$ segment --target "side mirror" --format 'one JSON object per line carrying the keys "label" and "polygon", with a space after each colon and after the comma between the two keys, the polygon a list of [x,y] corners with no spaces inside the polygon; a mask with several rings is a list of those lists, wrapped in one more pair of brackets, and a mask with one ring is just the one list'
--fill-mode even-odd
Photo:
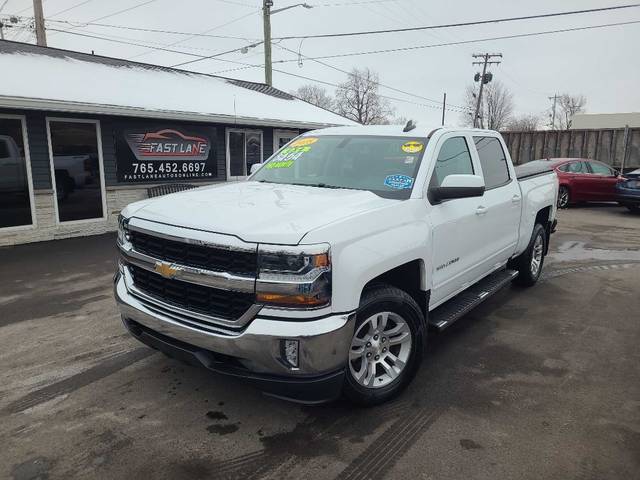
{"label": "side mirror", "polygon": [[250,174],[252,174],[259,170],[262,167],[263,163],[255,163],[251,165],[250,170]]}
{"label": "side mirror", "polygon": [[444,200],[460,198],[478,197],[483,196],[485,189],[485,185],[483,177],[477,175],[461,174],[455,174],[446,176],[440,186],[429,187],[428,196],[432,203],[438,203]]}

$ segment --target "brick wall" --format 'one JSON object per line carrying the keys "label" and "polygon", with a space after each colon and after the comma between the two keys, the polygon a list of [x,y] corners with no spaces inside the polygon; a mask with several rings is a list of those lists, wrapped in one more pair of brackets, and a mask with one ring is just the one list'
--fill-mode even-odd
{"label": "brick wall", "polygon": [[52,190],[38,190],[34,192],[35,208],[35,225],[31,227],[23,227],[2,231],[0,235],[0,247],[42,241],[100,234],[117,230],[117,215],[130,203],[147,198],[147,189],[150,185],[144,185],[139,188],[107,187],[106,191],[107,211],[106,219],[93,220],[80,223],[64,224],[56,224],[55,208],[54,204],[55,198]]}

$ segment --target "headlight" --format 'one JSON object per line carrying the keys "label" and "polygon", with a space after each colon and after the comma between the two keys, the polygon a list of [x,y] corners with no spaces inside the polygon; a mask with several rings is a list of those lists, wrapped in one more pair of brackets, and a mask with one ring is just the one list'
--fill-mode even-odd
{"label": "headlight", "polygon": [[260,245],[258,250],[259,256],[259,273],[256,285],[256,297],[258,302],[288,308],[319,308],[329,305],[331,301],[331,263],[329,245],[325,244],[291,247]]}
{"label": "headlight", "polygon": [[129,242],[130,238],[129,239],[128,224],[128,219],[121,215],[118,215],[118,233],[117,238],[118,244],[123,245]]}

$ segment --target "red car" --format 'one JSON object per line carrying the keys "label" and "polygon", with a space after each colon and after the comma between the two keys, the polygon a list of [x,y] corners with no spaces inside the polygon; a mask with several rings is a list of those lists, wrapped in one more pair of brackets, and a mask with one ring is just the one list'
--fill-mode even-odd
{"label": "red car", "polygon": [[615,169],[599,161],[577,158],[552,158],[548,160],[557,174],[559,179],[558,208],[566,208],[570,204],[580,202],[617,202],[615,186],[620,176]]}

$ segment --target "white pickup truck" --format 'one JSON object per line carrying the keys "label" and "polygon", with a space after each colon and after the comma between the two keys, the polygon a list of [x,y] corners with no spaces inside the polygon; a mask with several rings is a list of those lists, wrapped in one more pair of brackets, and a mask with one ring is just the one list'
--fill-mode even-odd
{"label": "white pickup truck", "polygon": [[495,131],[445,128],[421,129],[409,125],[340,127],[308,132],[290,142],[263,164],[255,166],[247,181],[209,186],[131,204],[120,214],[118,240],[120,259],[114,290],[126,328],[139,340],[171,356],[223,373],[249,379],[267,394],[307,403],[329,401],[342,393],[358,404],[370,405],[388,400],[408,385],[420,365],[429,327],[440,331],[509,282],[530,286],[538,280],[555,222],[558,181],[553,171],[524,167],[516,172],[501,136]]}

